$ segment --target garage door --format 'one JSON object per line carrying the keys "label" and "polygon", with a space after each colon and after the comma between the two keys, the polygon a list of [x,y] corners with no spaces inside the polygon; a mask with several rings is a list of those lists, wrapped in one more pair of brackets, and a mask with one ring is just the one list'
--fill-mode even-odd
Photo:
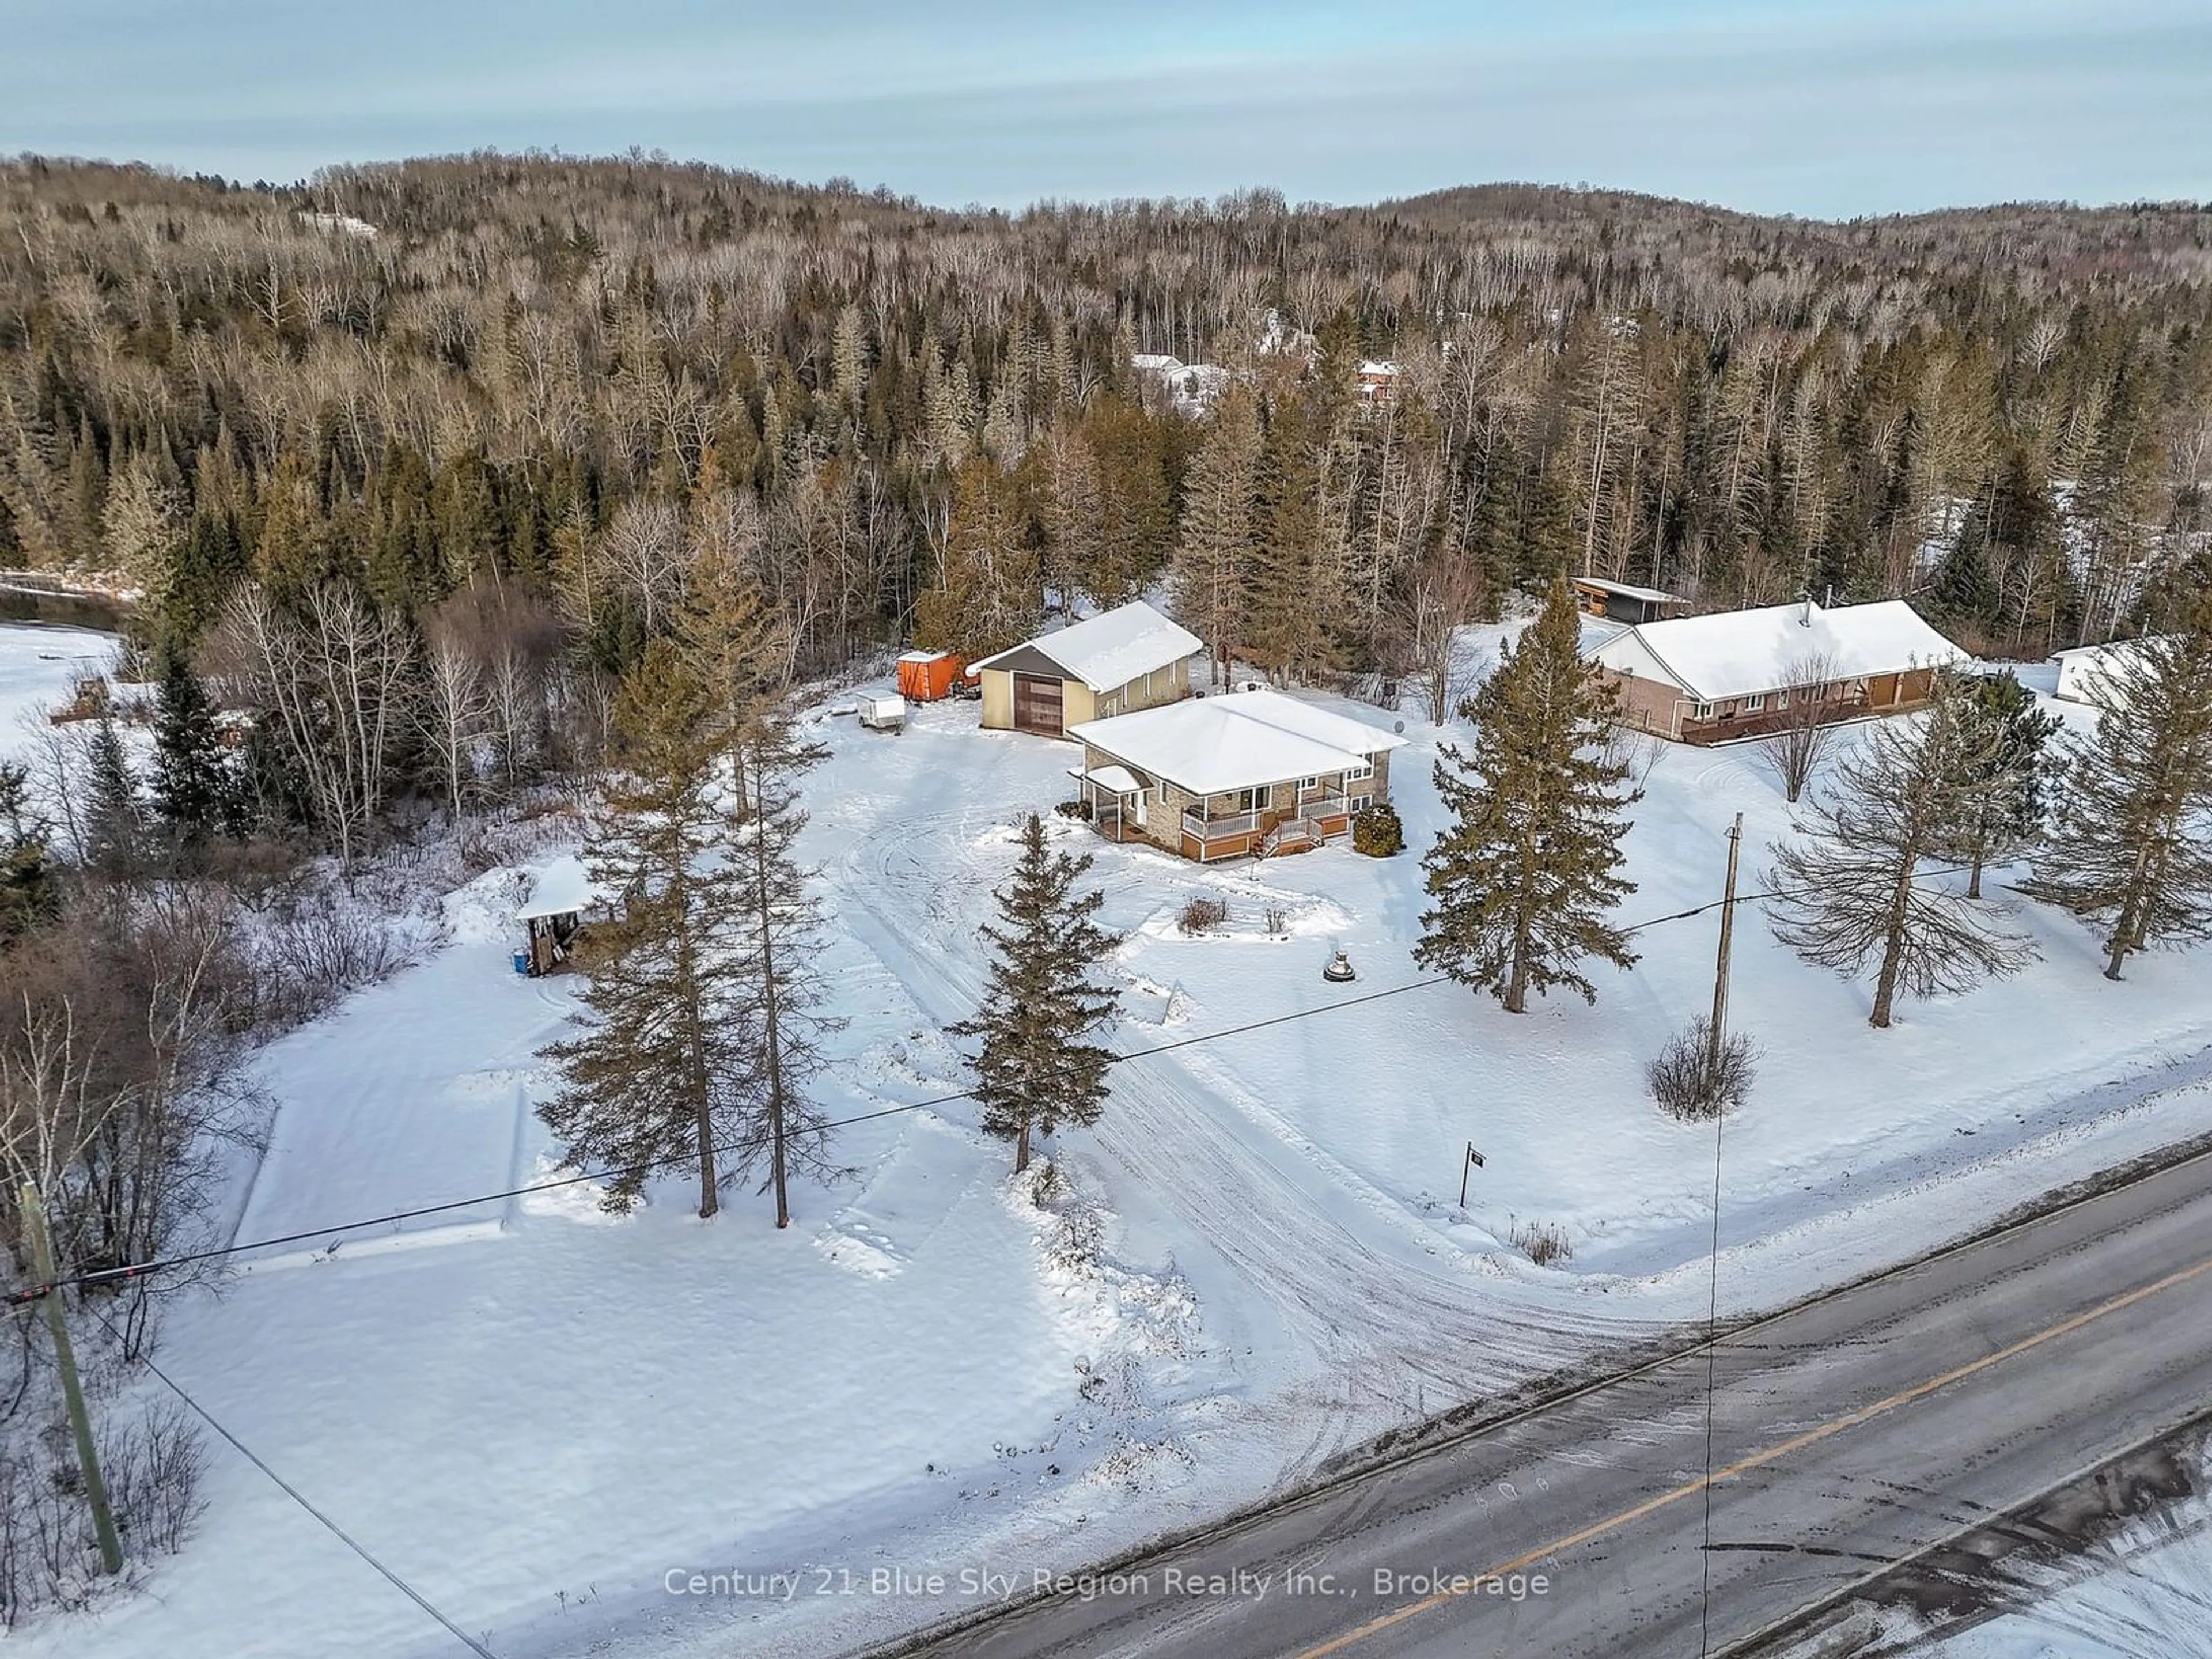
{"label": "garage door", "polygon": [[1016,730],[1054,736],[1060,735],[1063,728],[1062,682],[1055,678],[1015,673],[1013,679],[1013,726]]}

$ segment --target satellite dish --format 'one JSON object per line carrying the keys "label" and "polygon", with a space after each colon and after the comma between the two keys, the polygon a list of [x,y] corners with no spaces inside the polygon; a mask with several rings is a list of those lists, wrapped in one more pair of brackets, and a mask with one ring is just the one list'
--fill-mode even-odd
{"label": "satellite dish", "polygon": [[1404,720],[1401,720],[1395,722],[1393,729],[1395,733],[1402,734],[1405,729]]}

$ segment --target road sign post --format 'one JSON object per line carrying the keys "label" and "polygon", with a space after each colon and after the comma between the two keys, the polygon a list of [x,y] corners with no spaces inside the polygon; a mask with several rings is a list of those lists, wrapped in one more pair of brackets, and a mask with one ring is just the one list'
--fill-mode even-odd
{"label": "road sign post", "polygon": [[1462,1165],[1462,1185],[1458,1206],[1463,1211],[1467,1204],[1469,1175],[1474,1168],[1484,1166],[1486,1161],[1483,1155],[1477,1150],[1470,1140],[1466,1146]]}

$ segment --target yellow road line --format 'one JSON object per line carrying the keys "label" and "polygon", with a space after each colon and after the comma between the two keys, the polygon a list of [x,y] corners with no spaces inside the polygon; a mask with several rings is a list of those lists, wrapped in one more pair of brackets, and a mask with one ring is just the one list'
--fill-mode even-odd
{"label": "yellow road line", "polygon": [[2064,1320],[2004,1348],[1895,1394],[1646,1500],[1620,1512],[1469,1577],[1466,1588],[1448,1588],[1392,1611],[1297,1656],[1297,1659],[1323,1659],[1464,1595],[1486,1581],[1519,1572],[1547,1558],[1609,1534],[1718,1483],[1750,1472],[1930,1395],[1950,1385],[2212,1271],[2211,1258]]}

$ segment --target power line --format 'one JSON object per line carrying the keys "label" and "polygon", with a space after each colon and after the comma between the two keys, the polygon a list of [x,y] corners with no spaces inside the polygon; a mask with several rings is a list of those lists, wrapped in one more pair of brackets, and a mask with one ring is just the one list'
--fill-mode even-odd
{"label": "power line", "polygon": [[[701,1155],[695,1147],[680,1152],[337,1224],[72,1275],[13,1292],[8,1302],[31,1302],[58,1288],[115,1284],[231,1256],[411,1221],[609,1179],[629,1178],[693,1162]],[[1108,1056],[1109,1065],[1149,1058],[1456,981],[1449,975],[1437,975],[1304,1009]],[[972,1099],[975,1091],[968,1089],[785,1131],[787,1136],[819,1133]],[[1717,899],[1623,927],[1618,931],[1624,936],[1705,915],[1729,902]],[[768,1137],[752,1136],[713,1146],[715,1155],[757,1152]],[[1802,889],[1776,888],[1739,896],[1735,902],[1797,896]],[[1956,865],[1916,872],[1911,879],[1966,872],[1968,866]]]}
{"label": "power line", "polygon": [[[399,1590],[479,1659],[497,1659],[489,1648],[465,1632],[420,1592],[345,1531],[223,1425],[149,1357],[141,1354],[139,1362],[205,1424],[295,1503],[354,1553]],[[119,1342],[124,1339],[98,1309],[88,1309]]]}

